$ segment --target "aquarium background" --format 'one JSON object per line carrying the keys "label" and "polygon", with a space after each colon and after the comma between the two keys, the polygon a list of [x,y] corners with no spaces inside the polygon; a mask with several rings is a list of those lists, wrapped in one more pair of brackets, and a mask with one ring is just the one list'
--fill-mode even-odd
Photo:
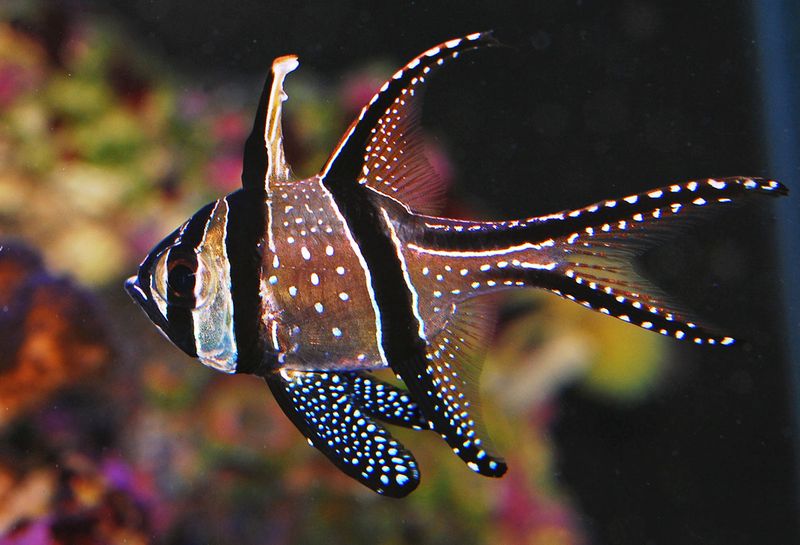
{"label": "aquarium background", "polygon": [[149,248],[204,203],[238,186],[242,148],[264,78],[274,57],[296,52],[302,64],[287,80],[286,153],[300,176],[315,173],[361,105],[406,59],[445,39],[490,27],[508,47],[472,53],[433,78],[422,113],[430,151],[450,185],[449,215],[486,219],[538,215],[688,179],[743,174],[778,177],[795,192],[800,185],[797,148],[775,153],[796,128],[798,58],[778,55],[798,42],[797,9],[788,3],[531,2],[522,10],[506,2],[444,3],[232,3],[10,0],[0,10],[0,543],[286,544],[290,543],[711,544],[787,543],[798,542],[797,351],[796,255],[789,251],[798,234],[796,197],[729,210],[643,257],[642,268],[701,316],[747,341],[728,350],[673,342],[535,292],[505,298],[482,378],[484,417],[511,469],[501,481],[474,476],[432,433],[397,432],[421,463],[422,485],[404,501],[379,497],[337,472],[285,419],[259,378],[216,374],[184,356],[161,337],[120,288]]}

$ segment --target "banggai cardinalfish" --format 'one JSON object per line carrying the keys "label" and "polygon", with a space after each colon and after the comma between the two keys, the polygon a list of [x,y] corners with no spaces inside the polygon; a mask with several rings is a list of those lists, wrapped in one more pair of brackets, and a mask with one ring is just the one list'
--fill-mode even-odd
{"label": "banggai cardinalfish", "polygon": [[[284,77],[299,65],[295,55],[276,58],[260,99],[253,129],[244,146],[243,188],[205,206],[151,250],[125,288],[155,324],[178,347],[207,366],[228,373],[248,373],[263,376],[283,411],[310,443],[348,475],[381,494],[402,498],[418,486],[420,473],[413,455],[385,429],[385,423],[437,432],[472,471],[497,478],[505,473],[506,463],[491,452],[471,403],[478,386],[464,377],[468,368],[475,369],[478,350],[491,326],[483,295],[516,288],[542,288],[596,311],[664,335],[700,344],[730,345],[735,340],[697,324],[634,271],[632,259],[686,222],[674,219],[697,216],[751,194],[786,195],[788,190],[778,182],[747,177],[696,180],[538,217],[508,221],[481,222],[438,217],[444,187],[425,157],[419,123],[421,90],[435,69],[466,51],[496,43],[489,33],[477,33],[442,43],[413,59],[386,81],[351,124],[319,174],[303,180],[293,178],[283,150],[281,120]],[[377,379],[369,371],[390,367],[407,389]]]}

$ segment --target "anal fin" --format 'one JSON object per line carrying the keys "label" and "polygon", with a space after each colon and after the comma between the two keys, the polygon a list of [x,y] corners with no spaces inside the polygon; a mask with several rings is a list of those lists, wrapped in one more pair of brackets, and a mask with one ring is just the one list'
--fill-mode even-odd
{"label": "anal fin", "polygon": [[399,373],[418,402],[432,429],[441,435],[453,450],[467,465],[470,469],[484,476],[501,477],[508,468],[502,458],[492,454],[483,423],[480,407],[477,403],[480,397],[478,391],[480,366],[483,360],[483,349],[486,345],[486,339],[491,330],[491,315],[485,302],[479,297],[458,303],[445,326],[429,340],[425,357],[413,366],[406,364]]}

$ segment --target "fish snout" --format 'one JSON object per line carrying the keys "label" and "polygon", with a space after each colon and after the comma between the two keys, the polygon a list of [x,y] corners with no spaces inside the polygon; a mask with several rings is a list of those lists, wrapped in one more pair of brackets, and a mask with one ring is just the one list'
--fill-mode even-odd
{"label": "fish snout", "polygon": [[124,285],[125,289],[131,297],[135,301],[141,305],[145,304],[147,300],[146,294],[145,294],[140,285],[138,276],[135,275],[130,277],[125,281]]}

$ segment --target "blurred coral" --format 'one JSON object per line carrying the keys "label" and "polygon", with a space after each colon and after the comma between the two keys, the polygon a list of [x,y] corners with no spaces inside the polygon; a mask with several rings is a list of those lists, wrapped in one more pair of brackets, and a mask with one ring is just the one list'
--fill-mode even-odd
{"label": "blurred coral", "polygon": [[153,498],[145,477],[137,474],[120,460],[109,458],[97,464],[82,456],[74,455],[63,460],[55,467],[41,467],[24,474],[16,474],[11,470],[0,466],[0,537],[2,545],[45,545],[65,543],[98,544],[144,544],[151,543]]}
{"label": "blurred coral", "polygon": [[496,397],[505,415],[524,415],[553,400],[563,386],[577,381],[593,393],[626,402],[633,402],[644,397],[656,386],[665,366],[668,340],[606,317],[550,295],[534,292],[525,292],[512,296],[512,303],[518,314],[515,319],[503,327],[488,357],[489,363],[483,378],[485,392]]}
{"label": "blurred coral", "polygon": [[[0,183],[0,233],[49,242],[41,247],[48,261],[82,281],[96,286],[116,281],[140,256],[130,245],[144,229],[169,230],[209,194],[201,188],[215,189],[206,178],[206,158],[218,139],[228,138],[230,131],[217,135],[204,129],[214,124],[214,112],[202,107],[182,107],[183,94],[146,68],[145,54],[126,47],[112,28],[75,20],[68,11],[54,9],[32,22],[17,26],[0,20]],[[238,176],[234,166],[210,169],[214,177],[233,176],[234,183]],[[173,199],[177,178],[180,189],[191,195],[190,199]],[[187,92],[186,102],[192,103],[193,90]],[[206,99],[194,103],[208,104]]]}
{"label": "blurred coral", "polygon": [[69,281],[53,277],[45,270],[39,257],[31,250],[20,244],[0,241],[0,330],[3,334],[0,338],[0,428],[22,411],[40,403],[60,387],[76,383],[108,362],[113,354],[108,333],[92,297]]}

